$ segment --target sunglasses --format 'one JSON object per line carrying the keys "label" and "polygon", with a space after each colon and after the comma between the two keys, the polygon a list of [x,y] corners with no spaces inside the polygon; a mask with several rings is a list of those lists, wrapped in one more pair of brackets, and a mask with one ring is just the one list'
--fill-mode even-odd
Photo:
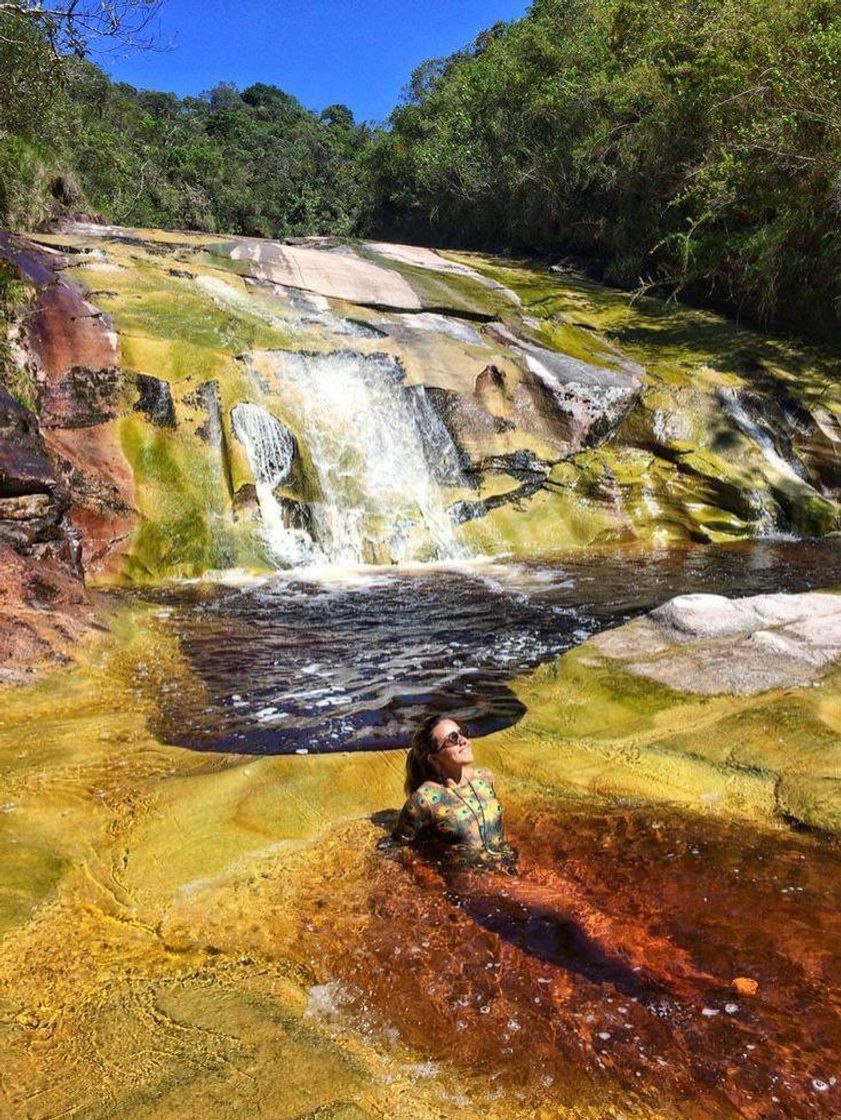
{"label": "sunglasses", "polygon": [[466,729],[460,728],[460,729],[449,733],[436,747],[431,753],[435,754],[451,746],[456,746],[461,739],[468,739]]}

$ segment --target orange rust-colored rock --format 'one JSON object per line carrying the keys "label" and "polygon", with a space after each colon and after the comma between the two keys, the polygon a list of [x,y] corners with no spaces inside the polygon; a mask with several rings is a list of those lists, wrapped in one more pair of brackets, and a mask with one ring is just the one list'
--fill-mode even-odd
{"label": "orange rust-colored rock", "polygon": [[87,301],[68,281],[56,276],[41,291],[36,310],[29,320],[28,331],[31,347],[49,381],[59,378],[74,366],[95,370],[114,368],[118,363],[117,337],[105,315]]}
{"label": "orange rust-colored rock", "polygon": [[72,647],[87,630],[92,616],[83,583],[71,567],[56,555],[43,555],[36,561],[15,551],[10,545],[0,542],[0,681],[25,679],[35,663],[47,660],[64,660]]}
{"label": "orange rust-colored rock", "polygon": [[77,539],[68,518],[69,499],[67,490],[49,458],[34,414],[17,402],[0,386],[0,678],[19,676],[23,666],[66,647],[79,635],[75,620],[85,612],[85,600]]}
{"label": "orange rust-colored rock", "polygon": [[84,589],[83,572],[115,571],[136,519],[132,473],[120,447],[114,420],[126,406],[118,360],[118,339],[108,320],[61,274],[67,263],[63,255],[4,233],[0,238],[0,256],[11,263],[31,289],[30,303],[19,337],[37,381],[38,404],[37,415],[0,388],[0,576],[3,620],[0,626],[0,666],[6,664],[5,675],[20,675],[21,667],[69,648],[87,628],[90,614]]}
{"label": "orange rust-colored rock", "polygon": [[45,443],[52,458],[66,478],[70,494],[70,513],[72,522],[81,539],[83,568],[86,574],[116,574],[128,548],[137,517],[134,496],[134,478],[128,463],[122,453],[114,423],[109,422],[73,430],[49,429],[44,433]]}
{"label": "orange rust-colored rock", "polygon": [[736,977],[733,981],[733,987],[739,994],[746,995],[756,995],[759,986],[757,981],[753,979],[745,977]]}

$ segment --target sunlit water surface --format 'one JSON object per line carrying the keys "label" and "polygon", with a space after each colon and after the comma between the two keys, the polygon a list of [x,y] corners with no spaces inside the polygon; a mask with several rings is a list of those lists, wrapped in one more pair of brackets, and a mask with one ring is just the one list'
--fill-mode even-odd
{"label": "sunlit water surface", "polygon": [[405,747],[413,721],[431,709],[458,715],[478,735],[515,723],[523,708],[508,686],[514,677],[550,659],[603,628],[618,624],[678,594],[701,591],[735,595],[841,585],[841,545],[836,541],[809,542],[780,540],[651,552],[624,551],[528,563],[478,561],[471,565],[299,572],[237,587],[206,583],[176,586],[155,594],[164,627],[173,632],[205,688],[198,701],[177,690],[161,697],[161,726],[156,729],[168,742],[198,749],[261,754]]}
{"label": "sunlit water surface", "polygon": [[[663,811],[533,805],[511,812],[509,833],[521,850],[521,882],[535,899],[557,898],[559,908],[588,915],[587,929],[599,932],[608,959],[595,960],[575,919],[558,921],[539,909],[498,900],[506,884],[476,881],[452,891],[428,864],[379,860],[365,886],[340,888],[341,910],[325,901],[325,883],[315,888],[308,925],[316,953],[334,978],[325,993],[332,1013],[353,1016],[371,1032],[378,1022],[397,1025],[400,1035],[436,1060],[485,1071],[508,1102],[534,1107],[543,1099],[573,1108],[583,1101],[603,1101],[606,1117],[664,1115],[671,1118],[782,1120],[841,1116],[841,997],[837,969],[841,944],[841,853],[835,840],[781,832],[775,835],[747,826]],[[750,996],[736,989],[735,978],[748,978],[758,985]]]}
{"label": "sunlit water surface", "polygon": [[[841,855],[836,838],[795,832],[782,822],[729,820],[719,805],[702,813],[595,797],[570,797],[508,769],[504,795],[507,833],[520,852],[520,876],[451,875],[428,859],[383,845],[400,801],[400,758],[362,750],[401,746],[418,711],[431,707],[457,712],[479,731],[514,722],[521,713],[510,680],[590,634],[684,591],[755,592],[841,586],[841,552],[835,542],[770,542],[729,547],[566,558],[541,563],[310,573],[242,583],[199,583],[142,593],[136,654],[128,640],[107,670],[94,662],[85,685],[72,674],[35,694],[9,694],[2,727],[4,865],[0,885],[0,1035],[4,1048],[0,1114],[41,1120],[64,1115],[187,1120],[235,1116],[427,1119],[484,1115],[501,1120],[835,1120],[841,1113]],[[225,755],[160,746],[155,736]],[[757,984],[752,995],[733,986],[739,976]]]}
{"label": "sunlit water surface", "polygon": [[[453,876],[423,857],[376,848],[376,835],[357,836],[358,824],[340,825],[331,834],[329,860],[312,870],[298,900],[302,959],[318,964],[321,982],[311,989],[306,1019],[332,1031],[352,1030],[386,1051],[399,1040],[427,1058],[416,1078],[435,1081],[447,1067],[486,1079],[487,1093],[513,1111],[546,1105],[572,1109],[601,1100],[610,1116],[797,1118],[837,1116],[841,1012],[836,966],[841,952],[841,859],[836,841],[661,810],[542,802],[507,803],[508,834],[521,851],[515,896],[502,875]],[[510,680],[606,627],[620,623],[682,592],[715,592],[734,595],[841,585],[841,550],[835,542],[769,541],[652,553],[634,551],[524,563],[478,562],[472,565],[300,573],[240,586],[200,584],[170,588],[153,596],[162,624],[177,640],[203,687],[194,695],[176,689],[162,701],[159,732],[176,744],[228,753],[305,753],[404,747],[416,716],[431,708],[459,715],[479,734],[513,723],[523,714]],[[385,810],[370,818],[385,839],[395,814]],[[737,976],[756,982],[754,995],[734,988]]]}

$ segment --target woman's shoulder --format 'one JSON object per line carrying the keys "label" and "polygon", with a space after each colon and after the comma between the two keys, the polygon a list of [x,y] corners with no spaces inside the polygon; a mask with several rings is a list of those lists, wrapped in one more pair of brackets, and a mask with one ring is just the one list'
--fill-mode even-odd
{"label": "woman's shoulder", "polygon": [[439,783],[432,780],[427,780],[417,788],[412,796],[417,801],[423,803],[433,803],[439,801],[444,787]]}
{"label": "woman's shoulder", "polygon": [[479,780],[484,782],[489,785],[493,786],[494,779],[492,771],[490,769],[483,767],[476,767],[474,770],[474,777]]}

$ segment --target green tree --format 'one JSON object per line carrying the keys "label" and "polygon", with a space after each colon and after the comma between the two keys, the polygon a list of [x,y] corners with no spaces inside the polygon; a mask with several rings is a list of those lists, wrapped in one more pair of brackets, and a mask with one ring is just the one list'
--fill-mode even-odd
{"label": "green tree", "polygon": [[591,258],[609,280],[630,286],[652,283],[747,313],[760,320],[834,327],[841,310],[841,249],[838,200],[841,146],[841,9],[823,0],[536,0],[527,18],[483,34],[470,48],[418,68],[389,128],[365,156],[371,221],[383,235],[542,253],[569,251]]}

